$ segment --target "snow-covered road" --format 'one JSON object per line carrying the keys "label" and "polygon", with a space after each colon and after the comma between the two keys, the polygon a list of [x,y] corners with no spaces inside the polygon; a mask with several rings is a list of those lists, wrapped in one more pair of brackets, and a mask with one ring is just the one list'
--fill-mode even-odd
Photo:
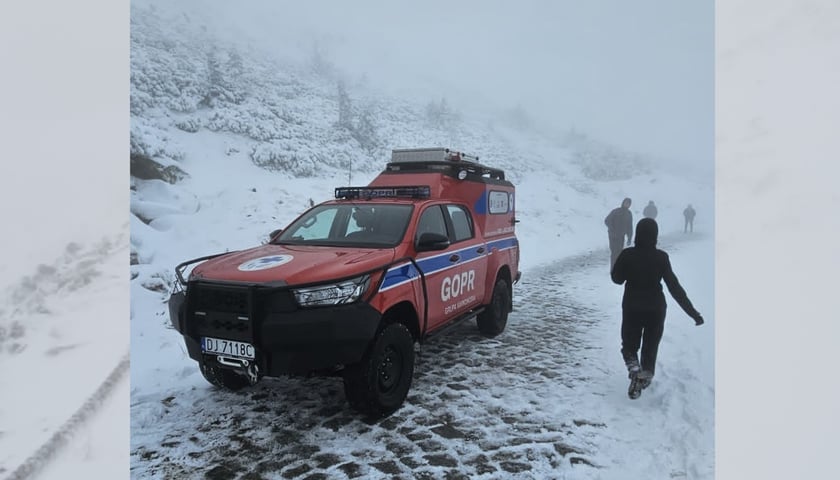
{"label": "snow-covered road", "polygon": [[[661,246],[671,253],[675,269],[695,304],[706,315],[707,325],[698,329],[674,304],[669,311],[655,383],[636,402],[626,398],[627,377],[619,355],[620,289],[608,280],[608,252],[599,249],[526,271],[514,297],[516,307],[503,334],[492,340],[480,336],[473,322],[465,322],[422,346],[411,391],[404,407],[388,418],[374,422],[363,419],[346,405],[340,378],[272,378],[242,392],[232,393],[211,388],[200,376],[194,363],[185,356],[176,364],[155,373],[173,378],[133,391],[132,408],[131,478],[548,478],[712,478],[714,473],[714,343],[711,289],[691,289],[713,277],[712,265],[704,267],[691,259],[711,258],[712,236],[673,234],[662,239]],[[165,305],[160,305],[156,321],[163,320]]]}

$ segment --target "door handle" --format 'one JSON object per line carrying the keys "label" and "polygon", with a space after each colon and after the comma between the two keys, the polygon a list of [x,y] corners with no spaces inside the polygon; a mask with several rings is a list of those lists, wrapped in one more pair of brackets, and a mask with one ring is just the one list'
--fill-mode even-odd
{"label": "door handle", "polygon": [[457,262],[460,260],[460,256],[456,254],[454,254],[448,259],[453,263]]}
{"label": "door handle", "polygon": [[481,254],[485,252],[485,248],[486,247],[482,246],[477,249],[477,253]]}

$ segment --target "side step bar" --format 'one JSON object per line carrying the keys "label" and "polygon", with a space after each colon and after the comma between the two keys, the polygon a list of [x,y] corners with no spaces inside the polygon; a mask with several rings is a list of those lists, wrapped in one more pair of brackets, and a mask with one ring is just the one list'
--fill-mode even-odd
{"label": "side step bar", "polygon": [[486,309],[482,306],[468,312],[453,320],[445,326],[425,335],[421,338],[420,343],[423,343],[429,339],[433,338],[450,331],[464,321],[470,319],[474,318]]}

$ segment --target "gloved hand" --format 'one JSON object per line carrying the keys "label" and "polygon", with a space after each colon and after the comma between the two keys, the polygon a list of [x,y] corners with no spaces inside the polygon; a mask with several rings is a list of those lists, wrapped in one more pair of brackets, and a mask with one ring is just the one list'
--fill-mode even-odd
{"label": "gloved hand", "polygon": [[704,320],[702,316],[698,311],[692,318],[694,319],[696,327],[704,324]]}

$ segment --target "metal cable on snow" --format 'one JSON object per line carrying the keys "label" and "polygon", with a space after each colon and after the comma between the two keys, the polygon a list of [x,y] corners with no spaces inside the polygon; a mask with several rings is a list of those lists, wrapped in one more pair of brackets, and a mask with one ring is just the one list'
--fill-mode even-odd
{"label": "metal cable on snow", "polygon": [[127,352],[105,379],[74,414],[43,444],[8,476],[4,480],[22,480],[29,479],[54,458],[60,449],[81,426],[102,406],[105,400],[129,368],[129,355]]}

